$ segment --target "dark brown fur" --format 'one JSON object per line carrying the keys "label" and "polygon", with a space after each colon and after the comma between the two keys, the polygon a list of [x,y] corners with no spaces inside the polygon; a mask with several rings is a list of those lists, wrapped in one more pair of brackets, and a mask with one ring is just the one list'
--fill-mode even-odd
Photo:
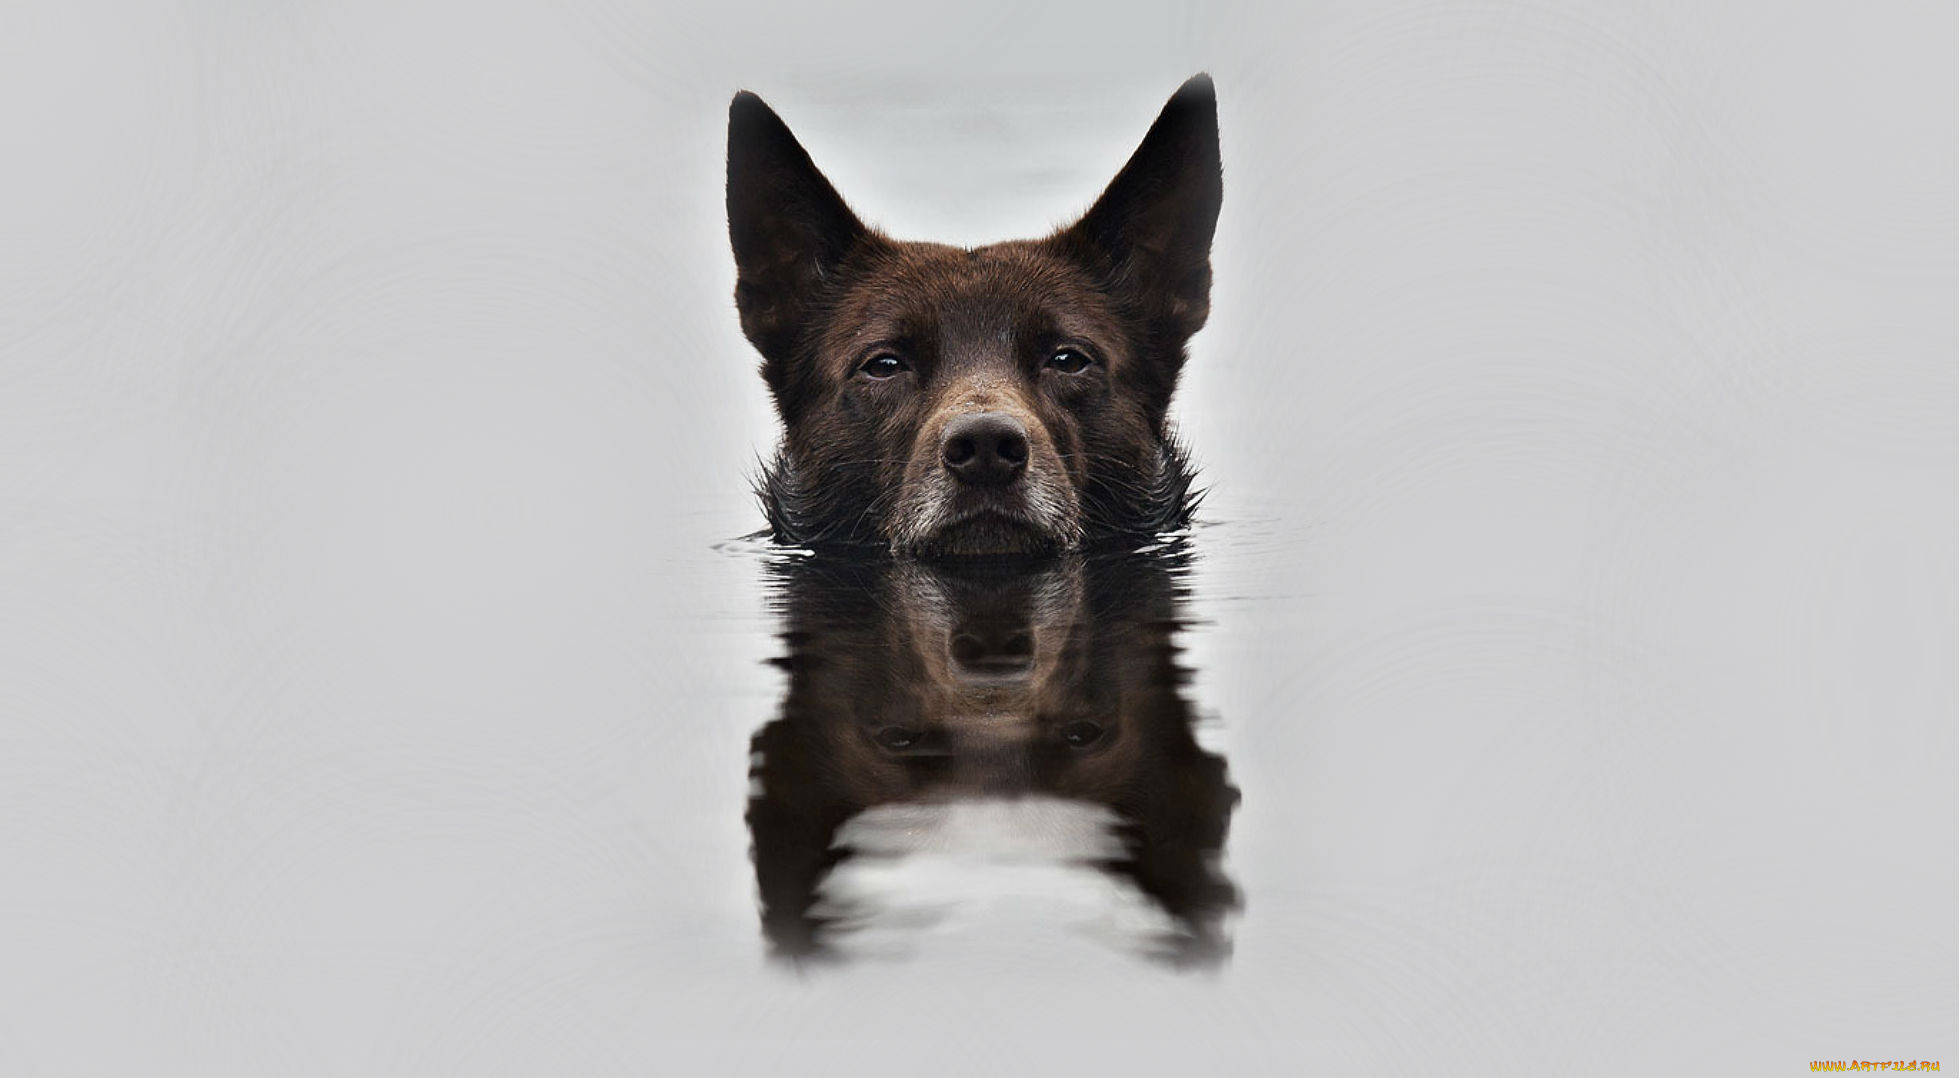
{"label": "dark brown fur", "polygon": [[[891,239],[859,222],[774,112],[753,94],[738,94],[730,108],[727,211],[738,270],[736,297],[744,331],[763,357],[762,371],[785,427],[782,448],[758,485],[774,537],[789,544],[874,546],[902,554],[976,555],[1070,550],[1110,539],[1135,538],[1184,525],[1194,504],[1190,473],[1165,421],[1190,336],[1206,322],[1210,282],[1209,249],[1221,192],[1214,98],[1210,80],[1199,75],[1172,98],[1130,161],[1084,218],[1048,237],[969,249]],[[1025,463],[1009,483],[963,483],[947,464],[948,425],[985,412],[1025,428]]]}

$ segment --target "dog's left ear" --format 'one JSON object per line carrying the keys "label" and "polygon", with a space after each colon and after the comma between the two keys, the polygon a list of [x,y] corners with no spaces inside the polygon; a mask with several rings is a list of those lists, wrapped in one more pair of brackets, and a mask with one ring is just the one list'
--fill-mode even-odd
{"label": "dog's left ear", "polygon": [[1187,81],[1169,101],[1132,157],[1085,216],[1056,236],[1056,240],[1100,267],[1115,287],[1137,302],[1147,320],[1180,342],[1203,326],[1209,313],[1210,248],[1223,193],[1214,86],[1208,75],[1200,74]]}

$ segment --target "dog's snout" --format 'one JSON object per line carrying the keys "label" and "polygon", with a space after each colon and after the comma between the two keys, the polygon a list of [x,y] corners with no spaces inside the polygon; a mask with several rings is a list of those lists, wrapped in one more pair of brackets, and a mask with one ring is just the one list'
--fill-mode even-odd
{"label": "dog's snout", "polygon": [[1029,454],[1028,431],[1020,421],[1004,413],[986,412],[962,416],[947,424],[941,440],[941,454],[945,467],[961,482],[974,485],[1005,484],[1017,478],[1025,469]]}

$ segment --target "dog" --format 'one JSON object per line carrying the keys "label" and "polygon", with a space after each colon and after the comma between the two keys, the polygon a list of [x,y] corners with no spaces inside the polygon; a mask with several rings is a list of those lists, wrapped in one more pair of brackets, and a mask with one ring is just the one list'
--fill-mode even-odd
{"label": "dog", "polygon": [[895,240],[864,224],[825,178],[779,116],[752,92],[737,93],[728,111],[727,208],[741,327],[762,358],[761,371],[784,427],[781,448],[756,485],[775,541],[813,548],[883,548],[898,556],[943,557],[1055,554],[1150,536],[1188,524],[1196,500],[1190,468],[1166,421],[1190,337],[1207,321],[1211,284],[1210,250],[1223,191],[1212,80],[1199,74],[1176,91],[1125,166],[1082,218],[1046,237],[970,248]]}
{"label": "dog", "polygon": [[1182,592],[1190,552],[1177,541],[1140,552],[1059,555],[1033,563],[963,560],[797,558],[773,566],[786,654],[773,661],[789,673],[781,712],[752,737],[748,814],[764,934],[776,956],[790,960],[831,955],[858,920],[840,918],[825,882],[855,858],[880,859],[851,832],[886,810],[912,820],[961,805],[1042,802],[1106,813],[1109,832],[1081,862],[1131,886],[1170,918],[1170,934],[1148,944],[1152,955],[1180,966],[1219,963],[1230,950],[1224,920],[1239,908],[1239,890],[1221,868],[1221,855],[1239,796],[1223,757],[1202,747],[1193,734],[1198,714],[1182,693],[1189,674],[1181,662]]}

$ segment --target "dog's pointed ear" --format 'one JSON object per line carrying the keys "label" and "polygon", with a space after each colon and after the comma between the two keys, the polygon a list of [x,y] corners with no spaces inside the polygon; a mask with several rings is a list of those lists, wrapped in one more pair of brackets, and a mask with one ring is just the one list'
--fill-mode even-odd
{"label": "dog's pointed ear", "polygon": [[757,96],[744,90],[732,99],[729,114],[726,198],[730,237],[738,272],[736,297],[744,333],[773,367],[785,363],[794,350],[815,294],[867,231],[816,166],[778,115]]}
{"label": "dog's pointed ear", "polygon": [[1116,287],[1138,303],[1147,319],[1182,340],[1203,326],[1209,311],[1210,248],[1222,198],[1222,179],[1214,86],[1208,75],[1200,74],[1187,81],[1171,98],[1131,158],[1083,218],[1056,236],[1065,248],[1095,263]]}

